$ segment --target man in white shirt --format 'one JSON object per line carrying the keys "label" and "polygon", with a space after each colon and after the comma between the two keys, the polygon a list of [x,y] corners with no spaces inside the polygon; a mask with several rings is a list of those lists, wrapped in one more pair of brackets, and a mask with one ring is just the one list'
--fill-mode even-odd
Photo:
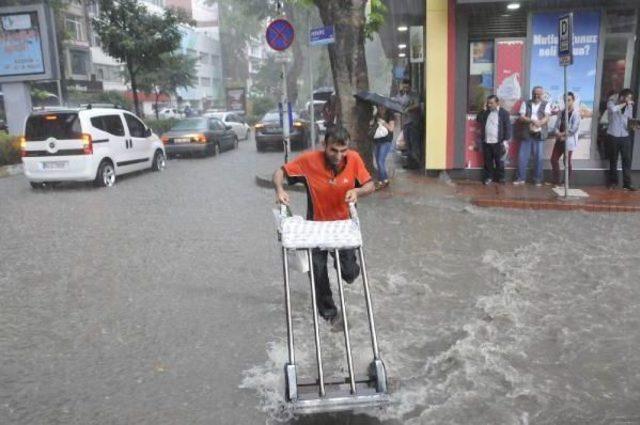
{"label": "man in white shirt", "polygon": [[535,86],[532,91],[532,99],[522,103],[520,110],[520,121],[525,124],[524,133],[520,142],[518,168],[518,175],[514,185],[525,184],[528,164],[532,150],[533,151],[534,161],[534,181],[536,186],[541,186],[543,181],[543,162],[544,142],[548,135],[548,122],[551,112],[549,103],[543,99],[544,91],[541,86]]}
{"label": "man in white shirt", "polygon": [[483,183],[487,185],[493,182],[504,183],[504,165],[502,158],[506,150],[512,134],[509,113],[504,109],[499,107],[499,100],[497,96],[493,95],[487,97],[486,108],[478,114],[476,120],[480,125],[482,148],[484,159]]}
{"label": "man in white shirt", "polygon": [[624,89],[619,94],[617,98],[610,99],[607,105],[608,113],[608,127],[607,131],[608,137],[610,166],[608,187],[611,189],[617,187],[618,183],[618,171],[617,167],[619,155],[622,160],[623,182],[623,187],[625,190],[636,191],[636,187],[632,185],[631,178],[631,166],[632,142],[630,132],[636,126],[629,121],[633,118],[633,92],[629,89]]}

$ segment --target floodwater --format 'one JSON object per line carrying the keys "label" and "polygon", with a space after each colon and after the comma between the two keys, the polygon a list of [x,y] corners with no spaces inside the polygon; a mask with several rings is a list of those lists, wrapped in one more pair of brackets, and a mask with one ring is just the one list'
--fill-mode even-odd
{"label": "floodwater", "polygon": [[[255,185],[254,175],[274,170],[282,159],[278,153],[257,154],[252,143],[241,142],[240,149],[215,158],[170,160],[164,174],[144,173],[121,179],[110,191],[75,185],[45,192],[34,192],[20,175],[0,180],[0,424],[198,424],[428,424],[585,425],[640,424],[640,251],[639,216],[479,209],[451,195],[449,188],[399,171],[390,189],[363,200],[359,205],[381,353],[392,385],[392,404],[388,409],[297,417],[283,403],[286,351],[281,260],[272,217],[273,192]],[[297,358],[302,378],[315,376],[308,283],[304,275],[292,273]],[[361,373],[372,359],[360,280],[346,288],[356,371]],[[347,376],[342,335],[322,323],[326,378]],[[294,212],[304,213],[304,194],[293,192]]]}
{"label": "floodwater", "polygon": [[[257,391],[269,423],[286,422],[302,424],[340,423],[361,424],[555,424],[640,424],[640,262],[639,217],[634,215],[602,215],[577,212],[571,213],[477,209],[437,188],[417,188],[400,173],[396,187],[386,196],[377,195],[361,203],[360,210],[374,301],[380,348],[392,385],[392,404],[388,408],[353,413],[297,417],[283,404],[283,365],[287,360],[284,326],[266,347],[265,362],[245,371],[242,387]],[[315,379],[316,374],[308,284],[304,276],[294,273],[294,308],[297,361],[304,377]],[[356,370],[363,374],[372,357],[360,284],[346,287]],[[331,332],[325,323],[321,333],[326,376],[347,377],[342,333]]]}

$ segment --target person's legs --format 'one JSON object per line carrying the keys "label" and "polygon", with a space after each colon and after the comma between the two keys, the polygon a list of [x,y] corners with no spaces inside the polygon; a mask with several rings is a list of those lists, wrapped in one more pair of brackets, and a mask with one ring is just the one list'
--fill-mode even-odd
{"label": "person's legs", "polygon": [[532,146],[532,140],[528,138],[520,141],[518,156],[518,171],[517,180],[522,182],[526,181],[526,174]]}
{"label": "person's legs", "polygon": [[484,163],[483,168],[483,182],[493,178],[494,170],[493,152],[490,144],[483,142],[482,145],[482,150]]}
{"label": "person's legs", "polygon": [[381,175],[381,169],[379,159],[380,158],[381,144],[374,141],[374,158],[376,166],[376,176],[379,182],[380,181],[382,180]]}
{"label": "person's legs", "polygon": [[[348,283],[352,283],[360,274],[360,268],[357,261],[356,249],[343,249],[339,251],[340,257],[341,275],[344,280]],[[334,260],[334,267],[337,271],[337,265],[335,261],[335,256],[334,251],[331,251],[331,255]]]}
{"label": "person's legs", "polygon": [[493,180],[496,182],[504,182],[504,163],[502,159],[504,148],[501,141],[493,146],[493,159],[494,165]]}
{"label": "person's legs", "polygon": [[562,142],[556,141],[554,145],[550,161],[552,169],[552,176],[553,180],[552,183],[556,185],[560,183],[560,177],[559,160],[563,153],[563,149]]}
{"label": "person's legs", "polygon": [[609,173],[609,179],[608,184],[611,186],[617,186],[618,182],[618,173],[617,169],[618,157],[618,143],[617,138],[610,135],[608,135],[607,143],[609,147],[609,166],[610,164]]}
{"label": "person's legs", "polygon": [[386,164],[386,160],[392,146],[391,141],[382,143],[379,149],[378,168],[379,174],[382,182],[387,182],[389,178]]}
{"label": "person's legs", "polygon": [[321,316],[326,319],[331,319],[337,315],[337,309],[333,301],[327,269],[327,251],[323,251],[315,248],[312,252],[312,260],[316,291],[316,303]]}
{"label": "person's legs", "polygon": [[544,144],[544,140],[533,140],[533,153],[534,167],[535,171],[534,178],[535,183],[538,184],[542,183],[543,179],[543,164]]}
{"label": "person's legs", "polygon": [[[568,162],[569,174],[570,178],[571,178],[573,174],[573,170],[572,161],[573,151],[571,150],[569,151],[568,152]],[[566,157],[565,160],[565,167],[567,166],[566,161]]]}
{"label": "person's legs", "polygon": [[623,139],[621,139],[619,143],[620,147],[620,151],[622,159],[623,183],[623,187],[628,188],[632,186],[631,177],[631,163],[632,147],[631,140],[630,136]]}

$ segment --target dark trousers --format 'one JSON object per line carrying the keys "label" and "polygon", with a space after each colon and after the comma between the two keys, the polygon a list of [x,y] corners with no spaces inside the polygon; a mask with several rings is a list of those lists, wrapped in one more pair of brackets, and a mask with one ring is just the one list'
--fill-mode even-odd
{"label": "dark trousers", "polygon": [[424,144],[421,139],[421,136],[418,124],[415,122],[404,124],[403,129],[403,134],[407,147],[407,155],[408,159],[407,168],[421,168],[423,161],[423,154]]}
{"label": "dark trousers", "polygon": [[[312,252],[312,259],[316,288],[316,295],[319,300],[326,296],[332,297],[327,267],[328,251],[314,249]],[[343,279],[352,282],[356,277],[359,271],[359,267],[356,261],[356,249],[346,249],[344,250],[339,250],[341,273]],[[335,256],[333,251],[331,251],[331,256],[334,257],[334,268],[335,266]]]}
{"label": "dark trousers", "polygon": [[631,186],[631,173],[632,151],[632,144],[630,136],[624,137],[615,137],[608,134],[609,154],[610,167],[609,172],[609,185],[618,185],[618,173],[617,168],[618,158],[620,155],[622,160],[623,182],[623,186]]}
{"label": "dark trousers", "polygon": [[[553,180],[553,184],[560,184],[561,181],[560,176],[559,159],[564,156],[565,150],[565,141],[556,140],[555,142],[550,160],[552,168]],[[568,165],[569,171],[570,177],[573,171],[572,166],[572,151],[568,151]],[[563,161],[566,167],[567,162],[566,158]]]}
{"label": "dark trousers", "polygon": [[492,179],[497,182],[504,180],[504,165],[502,159],[504,148],[503,144],[500,142],[493,144],[483,142],[482,146],[484,162],[483,180]]}

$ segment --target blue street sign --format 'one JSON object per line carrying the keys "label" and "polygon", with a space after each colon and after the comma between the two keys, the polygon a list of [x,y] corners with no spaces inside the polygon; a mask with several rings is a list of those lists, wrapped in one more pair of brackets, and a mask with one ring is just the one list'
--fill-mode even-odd
{"label": "blue street sign", "polygon": [[328,26],[324,27],[311,29],[310,34],[310,45],[313,46],[325,45],[330,44],[335,42],[335,30],[334,26]]}
{"label": "blue street sign", "polygon": [[570,13],[559,18],[558,35],[559,40],[558,47],[558,54],[560,62],[560,65],[564,66],[573,65],[573,14]]}
{"label": "blue street sign", "polygon": [[276,51],[282,51],[290,47],[294,40],[295,36],[295,32],[294,28],[290,22],[284,19],[277,19],[269,24],[266,31],[266,39],[269,46]]}

